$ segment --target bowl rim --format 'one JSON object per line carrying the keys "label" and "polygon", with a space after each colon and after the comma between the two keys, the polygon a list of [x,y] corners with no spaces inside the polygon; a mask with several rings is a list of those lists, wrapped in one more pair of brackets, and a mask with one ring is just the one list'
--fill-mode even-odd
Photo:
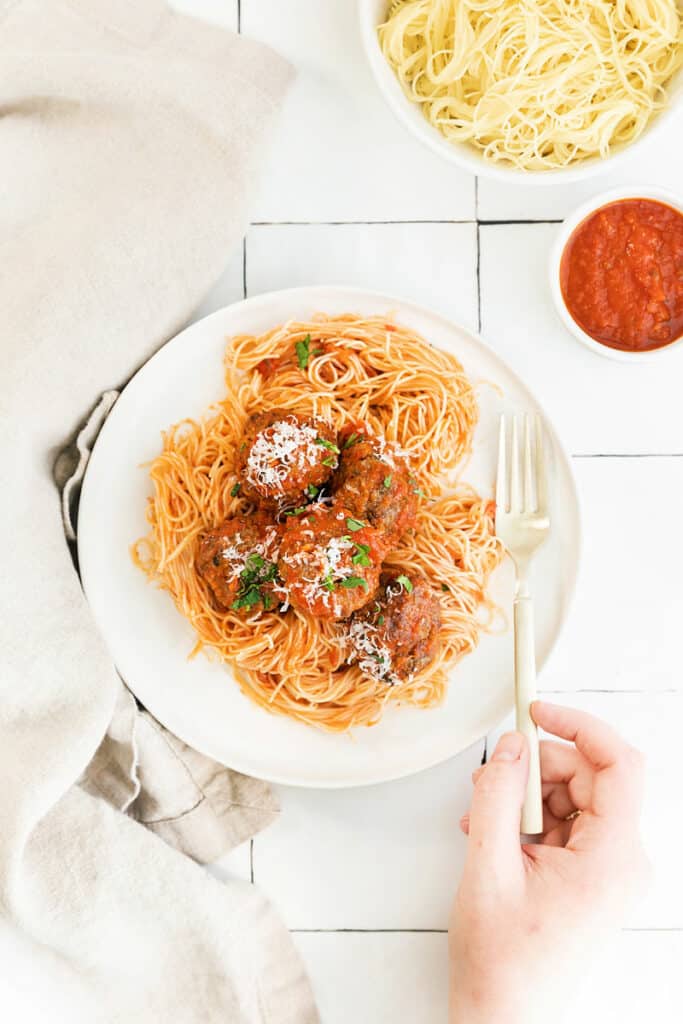
{"label": "bowl rim", "polygon": [[394,115],[413,137],[442,158],[479,176],[512,184],[536,184],[546,186],[587,180],[614,169],[640,149],[643,144],[658,134],[669,121],[683,111],[683,67],[676,72],[672,80],[679,87],[670,92],[666,107],[653,118],[637,139],[614,150],[605,159],[597,156],[572,166],[546,170],[528,170],[489,163],[468,143],[450,142],[423,117],[417,118],[419,108],[405,96],[399,82],[382,54],[375,29],[381,20],[377,12],[381,5],[387,5],[390,0],[356,0],[360,32],[363,49],[375,82],[385,102]]}
{"label": "bowl rim", "polygon": [[639,351],[630,351],[613,348],[598,341],[585,332],[573,318],[564,300],[560,283],[560,265],[565,248],[574,230],[585,220],[602,207],[623,199],[649,199],[663,203],[683,214],[683,198],[668,190],[657,185],[646,185],[642,186],[627,185],[612,188],[596,195],[577,206],[563,221],[556,235],[550,255],[549,276],[550,289],[556,312],[567,330],[581,343],[598,355],[625,363],[649,361],[665,358],[674,350],[683,346],[683,334],[668,344],[655,349]]}

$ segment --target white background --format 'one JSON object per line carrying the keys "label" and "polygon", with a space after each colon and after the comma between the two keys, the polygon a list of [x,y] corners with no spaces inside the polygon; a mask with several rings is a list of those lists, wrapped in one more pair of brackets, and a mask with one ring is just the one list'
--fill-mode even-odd
{"label": "white background", "polygon": [[[683,176],[683,133],[651,147],[615,172],[575,186],[522,187],[478,180],[424,150],[394,120],[377,91],[362,54],[353,0],[178,0],[175,6],[269,43],[293,62],[299,73],[278,126],[249,234],[196,316],[248,295],[289,286],[318,283],[363,285],[418,301],[481,333],[538,394],[572,455],[584,518],[585,548],[577,595],[568,629],[540,681],[542,692],[608,719],[648,754],[649,776],[644,832],[656,873],[653,887],[618,938],[608,965],[588,978],[577,1019],[588,1024],[635,1024],[647,1017],[662,1024],[680,1020],[682,1000],[683,916],[680,741],[682,717],[683,559],[680,535],[683,524],[683,352],[651,366],[626,366],[600,358],[579,346],[555,318],[546,282],[549,251],[560,219],[585,198],[619,183],[679,187]],[[446,935],[449,907],[466,848],[456,824],[471,798],[470,774],[496,739],[490,736],[452,761],[408,780],[357,791],[324,793],[281,788],[282,815],[274,826],[228,858],[217,870],[251,878],[272,897],[291,929],[309,967],[325,1024],[441,1024],[446,1021]]]}

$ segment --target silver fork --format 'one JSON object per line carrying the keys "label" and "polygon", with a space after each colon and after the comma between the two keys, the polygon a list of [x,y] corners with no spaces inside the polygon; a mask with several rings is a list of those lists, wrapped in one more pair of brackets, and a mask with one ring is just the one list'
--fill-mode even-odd
{"label": "silver fork", "polygon": [[543,831],[543,815],[538,734],[530,712],[530,705],[536,698],[536,674],[533,608],[529,585],[530,563],[537,550],[547,537],[550,530],[541,420],[535,415],[533,429],[530,415],[524,417],[523,452],[519,449],[518,416],[512,418],[511,442],[508,456],[505,416],[501,416],[496,494],[496,532],[513,560],[516,572],[514,604],[514,650],[516,727],[527,738],[530,754],[529,777],[521,817],[521,833],[533,835]]}

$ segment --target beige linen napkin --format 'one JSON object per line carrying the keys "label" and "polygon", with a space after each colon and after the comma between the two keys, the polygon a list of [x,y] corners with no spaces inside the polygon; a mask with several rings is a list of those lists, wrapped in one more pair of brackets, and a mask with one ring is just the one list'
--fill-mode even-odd
{"label": "beige linen napkin", "polygon": [[[56,455],[101,394],[106,393],[75,450],[81,469],[98,422],[133,369],[186,320],[245,230],[247,203],[265,132],[289,81],[289,67],[257,44],[175,15],[156,0],[0,0],[0,463],[2,467],[0,624],[0,1006],[15,1019],[79,1022],[257,1022],[305,1024],[318,1020],[302,967],[286,931],[261,895],[245,882],[219,883],[173,845],[205,861],[262,825],[274,812],[266,787],[214,765],[161,729],[122,686],[92,623],[66,544],[53,472]],[[62,485],[75,465],[62,455],[54,473]]]}

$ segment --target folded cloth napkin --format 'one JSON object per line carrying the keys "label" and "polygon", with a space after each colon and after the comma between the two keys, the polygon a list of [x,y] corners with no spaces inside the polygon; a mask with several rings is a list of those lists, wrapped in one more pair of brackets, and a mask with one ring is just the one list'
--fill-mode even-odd
{"label": "folded cloth napkin", "polygon": [[260,45],[171,13],[155,0],[0,0],[0,367],[0,451],[4,485],[0,513],[3,552],[0,582],[0,1005],[15,1021],[136,1022],[311,1024],[318,1019],[303,969],[288,934],[262,896],[246,882],[220,883],[194,862],[209,860],[271,819],[275,805],[266,787],[211,763],[154,723],[123,687],[92,622],[68,552],[53,471],[56,455],[104,392],[74,451],[58,459],[55,474],[60,485],[82,468],[95,430],[120,385],[190,314],[245,230],[247,205],[264,136],[290,79],[289,67]]}

